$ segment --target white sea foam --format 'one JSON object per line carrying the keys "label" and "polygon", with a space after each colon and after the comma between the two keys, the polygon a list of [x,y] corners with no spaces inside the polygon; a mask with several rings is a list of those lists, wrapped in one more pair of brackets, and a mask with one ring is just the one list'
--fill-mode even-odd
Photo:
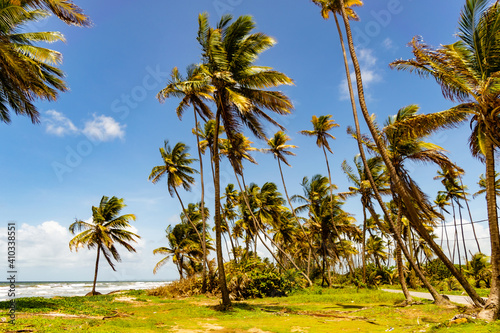
{"label": "white sea foam", "polygon": [[[83,296],[92,290],[92,282],[20,282],[15,284],[15,298],[30,297],[43,297],[66,296]],[[127,282],[98,282],[96,285],[96,291],[105,294],[119,290],[129,290],[150,289],[164,285],[170,282],[150,281],[129,281]],[[3,283],[0,286],[0,301],[5,301],[9,299],[10,285]]]}

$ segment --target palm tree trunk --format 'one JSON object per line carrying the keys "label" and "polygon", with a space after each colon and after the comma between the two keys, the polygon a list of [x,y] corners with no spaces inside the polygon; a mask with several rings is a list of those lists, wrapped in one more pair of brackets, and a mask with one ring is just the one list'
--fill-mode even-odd
{"label": "palm tree trunk", "polygon": [[[197,143],[197,149],[199,158],[200,170],[201,195],[201,200],[200,204],[202,223],[203,223],[202,238],[203,261],[202,280],[202,293],[206,293],[207,287],[207,270],[208,262],[207,258],[206,239],[206,219],[204,207],[204,196],[205,192],[204,185],[204,178],[203,163],[198,132],[197,130],[195,131]],[[194,108],[194,115],[196,129],[198,126],[198,124],[196,108]]]}
{"label": "palm tree trunk", "polygon": [[464,198],[468,212],[468,213],[473,231],[473,232],[477,247],[478,247],[478,252],[481,253],[481,250],[477,235],[476,234],[473,218],[472,217],[470,208],[468,202],[467,195],[466,195],[462,179],[463,178],[459,175],[460,182],[462,191],[464,196]]}
{"label": "palm tree trunk", "polygon": [[215,211],[214,218],[215,222],[216,244],[216,253],[219,277],[219,285],[222,296],[222,307],[227,310],[231,305],[228,291],[224,266],[222,250],[221,234],[222,234],[221,221],[220,186],[220,174],[219,161],[220,163],[219,154],[219,147],[218,143],[220,122],[221,106],[219,105],[217,110],[215,135],[213,151],[214,177],[215,201]]}
{"label": "palm tree trunk", "polygon": [[[432,239],[419,219],[412,202],[404,189],[400,179],[395,170],[390,160],[386,150],[371,119],[367,109],[364,94],[360,68],[358,60],[355,51],[350,27],[345,9],[343,0],[339,0],[343,19],[347,35],[348,44],[355,72],[358,91],[358,95],[362,113],[383,160],[398,192],[401,193],[402,198],[410,213],[409,217],[421,235],[461,284],[476,305],[480,305],[484,302],[470,285],[463,275],[458,272],[451,261],[447,258],[439,247]],[[442,296],[438,294],[432,286],[429,284],[427,285],[435,291],[429,290],[435,299],[436,304],[442,304],[449,303]],[[422,273],[421,278],[426,280]]]}
{"label": "palm tree trunk", "polygon": [[[227,216],[223,216],[227,226],[228,230],[228,236],[230,240],[232,250],[233,254],[233,258],[235,262],[236,264],[237,262],[236,253],[236,249],[233,241],[233,237],[231,233],[228,219],[225,217]],[[229,251],[228,252],[229,254]]]}
{"label": "palm tree trunk", "polygon": [[[411,304],[413,301],[411,294],[409,293],[404,274],[404,267],[401,252],[401,248],[397,242],[396,244],[396,256],[397,266],[400,284],[407,303]],[[398,210],[398,214],[396,224],[397,232],[401,234],[402,220],[402,208],[399,204]]]}
{"label": "palm tree trunk", "polygon": [[461,269],[461,261],[459,244],[459,240],[457,227],[456,218],[456,213],[454,204],[452,198],[452,206],[454,225],[455,232],[454,236],[455,238],[453,246],[453,251],[452,262],[454,262],[455,246],[457,249],[459,265],[460,271]]}
{"label": "palm tree trunk", "polygon": [[[460,203],[458,202],[458,198],[457,201],[458,207],[460,222],[461,232],[462,236],[462,240],[465,257],[466,263],[467,268],[468,266],[468,258],[464,232],[463,225],[463,220]],[[471,222],[472,224],[472,221]]]}
{"label": "palm tree trunk", "polygon": [[96,286],[98,271],[99,261],[100,257],[101,245],[99,242],[97,250],[97,255],[95,269],[95,273],[94,277],[93,286],[91,293],[93,295],[97,294],[96,293]]}
{"label": "palm tree trunk", "polygon": [[362,242],[362,273],[363,283],[366,284],[366,229],[367,225],[366,212],[366,208],[364,202],[363,205],[363,221]]}
{"label": "palm tree trunk", "polygon": [[494,147],[491,140],[487,134],[486,137],[486,185],[487,183],[486,192],[490,237],[491,249],[491,265],[492,273],[490,294],[483,310],[478,314],[478,318],[493,321],[499,319],[500,311],[500,238],[498,222],[498,213],[496,207],[495,174],[495,164]]}

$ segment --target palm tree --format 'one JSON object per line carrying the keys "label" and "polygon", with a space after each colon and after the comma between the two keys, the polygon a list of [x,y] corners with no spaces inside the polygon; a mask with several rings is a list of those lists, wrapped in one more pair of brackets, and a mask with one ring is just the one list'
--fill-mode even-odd
{"label": "palm tree", "polygon": [[296,212],[300,212],[307,211],[308,215],[307,223],[315,240],[318,244],[319,254],[322,258],[322,269],[323,277],[322,284],[326,282],[329,287],[332,282],[326,276],[327,271],[331,257],[339,263],[341,255],[344,255],[349,264],[349,257],[350,253],[347,242],[341,240],[341,234],[354,235],[358,230],[352,224],[352,220],[348,214],[341,209],[342,203],[336,195],[333,204],[329,196],[329,185],[328,178],[320,175],[314,175],[310,180],[305,176],[301,184],[305,195],[294,195],[291,200],[297,200],[304,204],[296,208]]}
{"label": "palm tree", "polygon": [[418,38],[413,38],[411,43],[415,59],[394,61],[391,66],[399,70],[409,70],[425,77],[433,76],[441,87],[445,98],[462,103],[451,109],[471,114],[472,133],[469,139],[470,147],[473,155],[484,161],[486,165],[486,195],[491,247],[492,251],[492,267],[493,277],[491,293],[484,309],[480,312],[479,317],[488,320],[498,319],[500,312],[500,239],[495,188],[495,149],[500,147],[499,132],[499,116],[498,111],[500,104],[498,85],[499,79],[496,73],[500,70],[499,51],[500,39],[499,35],[500,27],[500,4],[496,1],[490,6],[488,0],[467,0],[459,20],[459,41],[450,45],[445,45],[435,49],[426,45]]}
{"label": "palm tree", "polygon": [[379,235],[373,235],[368,238],[367,242],[366,247],[367,254],[371,257],[376,265],[380,271],[383,271],[380,261],[385,261],[388,259],[385,242]]}
{"label": "palm tree", "polygon": [[[208,16],[205,12],[199,16],[198,40],[202,48],[202,70],[214,88],[213,96],[216,104],[216,126],[214,142],[218,142],[218,129],[220,125],[224,126],[228,139],[232,141],[236,133],[240,133],[241,124],[245,125],[259,138],[265,137],[259,117],[277,125],[277,123],[263,111],[270,110],[279,114],[288,114],[292,108],[289,98],[280,92],[268,90],[270,88],[292,83],[291,79],[285,75],[268,67],[253,65],[260,54],[275,44],[274,39],[262,33],[252,33],[256,25],[250,16],[242,16],[231,23],[233,16],[223,15],[216,28],[209,27]],[[220,286],[222,297],[222,305],[225,309],[230,306],[229,294],[227,288],[223,263],[221,240],[220,187],[219,152],[218,145],[214,145],[214,169],[215,205],[216,247]]]}
{"label": "palm tree", "polygon": [[203,239],[187,213],[182,200],[177,190],[177,187],[182,186],[187,191],[191,191],[191,186],[194,182],[193,174],[198,172],[189,166],[192,163],[197,160],[189,158],[190,154],[188,153],[189,147],[180,141],[172,149],[168,142],[169,141],[164,141],[164,147],[161,146],[159,150],[164,164],[153,168],[148,178],[154,184],[158,183],[166,174],[169,194],[173,197],[174,193],[177,197],[184,213],[191,225],[198,235],[198,236],[202,245],[203,243]]}
{"label": "palm tree", "polygon": [[73,235],[77,232],[82,231],[69,241],[70,250],[75,249],[77,252],[80,247],[86,246],[89,249],[97,248],[97,254],[94,278],[92,291],[88,294],[93,295],[100,294],[95,290],[97,278],[99,261],[101,252],[113,270],[116,271],[114,264],[112,260],[121,261],[120,256],[114,244],[121,245],[130,252],[136,252],[135,248],[129,242],[137,242],[133,237],[139,238],[141,237],[127,229],[131,227],[129,223],[136,220],[135,214],[128,214],[119,216],[121,210],[125,207],[124,200],[114,196],[110,198],[103,196],[98,207],[92,206],[92,218],[91,222],[86,222],[81,220],[77,220],[69,226],[69,230]]}
{"label": "palm tree", "polygon": [[63,35],[57,32],[19,32],[19,28],[31,21],[38,20],[49,15],[46,11],[30,9],[27,5],[16,5],[10,1],[1,1],[0,7],[0,122],[10,123],[9,109],[20,115],[30,116],[32,123],[39,123],[39,113],[32,101],[38,98],[45,100],[56,100],[59,91],[63,92],[68,89],[63,79],[64,73],[54,65],[62,63],[62,53],[35,45],[40,41],[48,42],[64,41]]}
{"label": "palm tree", "polygon": [[[172,96],[181,98],[181,101],[176,110],[179,119],[181,119],[185,109],[191,105],[193,106],[195,126],[198,127],[198,114],[203,120],[212,119],[214,116],[210,109],[205,102],[212,100],[212,88],[207,82],[201,74],[198,67],[192,65],[187,68],[187,79],[183,78],[176,67],[172,70],[171,78],[166,87],[161,90],[157,95],[157,99],[162,103],[168,98]],[[204,256],[203,271],[203,291],[206,291],[207,275],[207,266],[208,264],[206,246],[206,219],[204,215],[204,197],[205,191],[202,152],[200,145],[200,135],[198,131],[194,131],[197,141],[197,149],[199,158],[200,170],[201,196],[201,208],[202,220],[204,225],[202,235],[202,244]]]}
{"label": "palm tree", "polygon": [[66,40],[60,32],[20,32],[21,28],[30,22],[39,20],[50,15],[49,10],[68,24],[83,25],[89,25],[90,21],[77,6],[68,1],[45,1],[1,1],[0,7],[0,122],[10,123],[11,119],[9,112],[13,110],[15,114],[29,116],[34,124],[39,122],[39,113],[33,102],[37,99],[53,101],[58,97],[58,93],[68,89],[63,79],[64,75],[63,71],[55,66],[62,62],[62,56],[59,52],[39,46],[38,42],[45,42],[49,43]]}
{"label": "palm tree", "polygon": [[68,0],[25,0],[21,1],[16,1],[32,8],[47,10],[51,12],[64,22],[67,24],[79,26],[90,26],[91,22],[89,18],[84,14],[82,9],[75,5],[72,1]]}
{"label": "palm tree", "polygon": [[[201,203],[194,204],[190,203],[185,213],[181,213],[181,222],[173,227],[169,225],[166,230],[166,236],[169,247],[161,247],[154,250],[152,254],[161,254],[166,256],[155,265],[153,272],[155,275],[159,268],[166,264],[172,258],[173,263],[177,266],[180,278],[183,279],[183,271],[188,271],[188,276],[196,273],[196,270],[189,272],[190,268],[194,267],[205,260],[205,254],[204,249],[197,234],[200,233],[205,226],[202,219]],[[213,250],[209,237],[206,244],[206,248]],[[208,216],[208,210],[205,208],[204,216]],[[192,221],[195,228],[190,224],[189,220]]]}
{"label": "palm tree", "polygon": [[[473,194],[473,198],[486,193],[486,179],[483,173],[482,175],[481,173],[478,183],[480,190]],[[496,171],[495,176],[495,191],[497,196],[500,196],[500,173]]]}
{"label": "palm tree", "polygon": [[[363,165],[360,155],[356,155],[354,158],[355,172],[351,166],[344,160],[342,164],[342,169],[347,176],[349,181],[355,186],[349,186],[349,192],[345,192],[338,194],[343,198],[356,195],[361,195],[361,201],[363,208],[363,220],[362,243],[363,282],[366,283],[366,253],[365,249],[366,243],[365,241],[367,224],[366,211],[368,209],[372,217],[380,227],[380,221],[378,221],[378,216],[373,207],[372,199],[374,195]],[[384,166],[380,157],[372,157],[367,162],[368,166],[376,184],[379,193],[384,194],[390,194],[388,178]]]}
{"label": "palm tree", "polygon": [[[309,245],[310,249],[313,250],[313,246],[311,241],[308,235],[303,226],[296,215],[288,193],[285,181],[282,170],[281,163],[282,162],[291,167],[287,160],[286,156],[295,156],[295,154],[288,149],[298,148],[294,145],[288,145],[287,143],[291,138],[282,131],[278,131],[267,142],[269,148],[260,149],[263,153],[272,153],[275,159],[277,160],[281,178],[287,200],[297,224],[298,224]],[[313,251],[313,256],[315,260],[319,266],[319,261]]]}

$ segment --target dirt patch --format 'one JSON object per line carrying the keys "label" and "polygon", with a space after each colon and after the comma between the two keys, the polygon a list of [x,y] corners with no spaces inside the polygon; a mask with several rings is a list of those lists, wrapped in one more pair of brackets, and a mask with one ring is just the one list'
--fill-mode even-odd
{"label": "dirt patch", "polygon": [[247,331],[250,333],[273,333],[269,331],[264,331],[258,328],[252,328]]}

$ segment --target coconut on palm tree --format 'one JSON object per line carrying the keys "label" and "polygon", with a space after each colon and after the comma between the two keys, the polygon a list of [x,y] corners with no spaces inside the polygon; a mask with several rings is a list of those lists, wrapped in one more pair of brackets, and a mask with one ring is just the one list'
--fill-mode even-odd
{"label": "coconut on palm tree", "polygon": [[88,295],[96,295],[100,293],[95,291],[99,264],[100,253],[104,256],[111,268],[116,271],[113,259],[119,262],[121,258],[115,245],[118,244],[124,247],[128,252],[136,252],[135,248],[129,243],[136,242],[136,239],[141,237],[127,229],[131,228],[130,222],[136,219],[135,215],[129,214],[119,216],[121,210],[125,207],[124,200],[114,196],[110,198],[103,196],[98,207],[92,206],[92,217],[90,222],[78,220],[71,224],[69,229],[72,234],[79,232],[69,243],[70,250],[75,249],[77,252],[79,248],[84,247],[91,249],[97,248],[97,254],[94,278],[92,290]]}

